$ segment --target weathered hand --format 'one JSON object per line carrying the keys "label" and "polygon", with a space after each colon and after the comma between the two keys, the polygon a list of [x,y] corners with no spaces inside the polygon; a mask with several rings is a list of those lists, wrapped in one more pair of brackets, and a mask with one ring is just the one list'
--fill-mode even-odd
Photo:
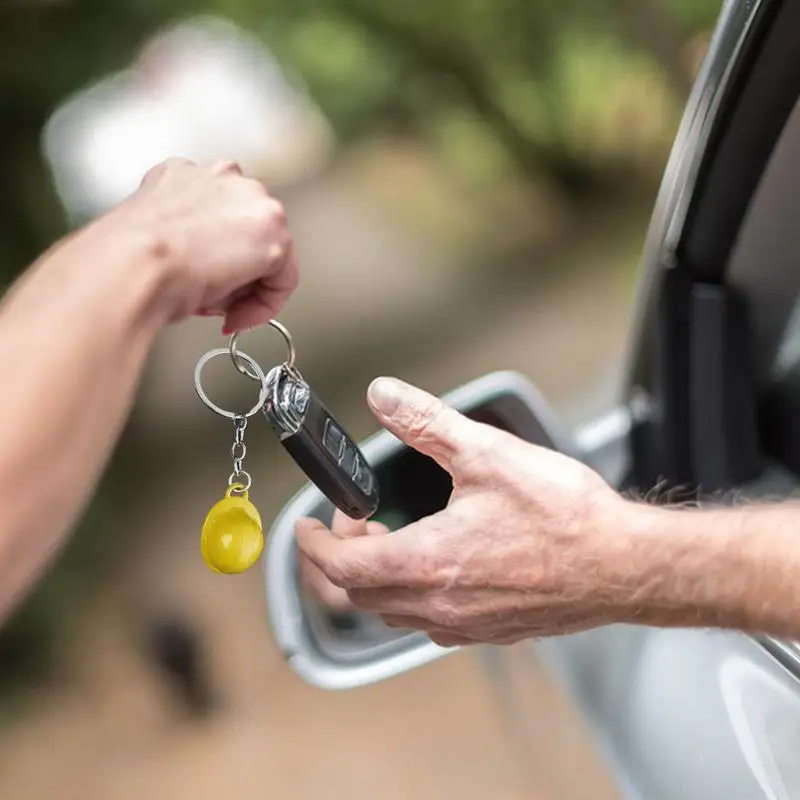
{"label": "weathered hand", "polygon": [[178,320],[197,313],[218,313],[226,316],[225,325],[232,333],[261,324],[278,314],[298,282],[298,270],[283,208],[257,180],[244,177],[235,162],[220,162],[211,166],[200,166],[184,159],[172,159],[153,168],[145,177],[138,191],[96,224],[114,227],[127,233],[139,232],[159,255],[164,268],[170,272],[171,280],[165,283],[164,299],[171,319]]}
{"label": "weathered hand", "polygon": [[454,490],[446,509],[387,536],[340,538],[316,520],[300,520],[295,531],[300,551],[335,585],[344,589],[355,607],[379,613],[390,626],[425,630],[439,645],[450,646],[479,643],[510,644],[525,638],[567,633],[626,618],[635,600],[621,577],[625,553],[618,526],[632,504],[622,498],[588,467],[563,455],[527,443],[495,428],[471,421],[432,396],[397,380],[379,379],[370,387],[369,402],[380,423],[405,443],[436,460],[453,478]]}
{"label": "weathered hand", "polygon": [[[346,590],[332,583],[321,569],[312,561],[301,554],[299,561],[300,578],[303,586],[315,600],[334,613],[344,613],[355,610]],[[343,539],[388,534],[390,529],[381,523],[374,521],[354,520],[337,510],[334,515],[331,528],[333,535]]]}

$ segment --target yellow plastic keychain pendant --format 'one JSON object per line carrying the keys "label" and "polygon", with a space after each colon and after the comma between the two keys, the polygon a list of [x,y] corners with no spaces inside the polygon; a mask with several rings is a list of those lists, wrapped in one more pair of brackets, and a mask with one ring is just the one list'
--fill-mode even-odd
{"label": "yellow plastic keychain pendant", "polygon": [[240,574],[254,565],[258,560],[264,547],[263,527],[259,512],[249,499],[249,492],[252,481],[251,476],[242,467],[247,450],[244,440],[247,419],[260,411],[266,397],[265,376],[258,364],[246,353],[240,352],[236,356],[249,364],[261,385],[258,401],[248,413],[237,414],[221,408],[212,403],[202,388],[201,379],[202,368],[214,357],[231,354],[228,347],[207,352],[198,362],[195,372],[195,388],[200,399],[214,412],[234,421],[234,440],[231,450],[233,469],[228,479],[228,487],[224,497],[211,508],[202,527],[200,547],[202,558],[213,571],[223,574]]}
{"label": "yellow plastic keychain pendant", "polygon": [[249,500],[249,494],[242,484],[233,484],[226,492],[224,498],[214,505],[208,514],[202,528],[201,539],[201,554],[206,564],[216,572],[226,574],[239,574],[253,566],[260,556],[264,545],[263,529],[260,515],[256,508]]}

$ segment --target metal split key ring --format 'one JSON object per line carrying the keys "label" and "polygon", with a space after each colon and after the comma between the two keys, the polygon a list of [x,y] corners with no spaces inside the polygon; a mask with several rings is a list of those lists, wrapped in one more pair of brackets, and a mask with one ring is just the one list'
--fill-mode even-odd
{"label": "metal split key ring", "polygon": [[250,410],[245,413],[229,411],[218,406],[210,400],[202,386],[201,377],[202,370],[208,362],[219,356],[230,354],[230,348],[224,347],[212,350],[204,354],[197,363],[195,370],[194,378],[196,393],[204,404],[210,409],[221,416],[234,420],[252,417],[262,409],[266,400],[267,394],[266,376],[257,362],[246,353],[238,352],[237,357],[246,363],[253,372],[247,374],[260,382],[259,396],[257,402]]}
{"label": "metal split key ring", "polygon": [[[230,338],[228,350],[234,365],[240,373],[253,380],[264,382],[264,372],[260,369],[251,369],[254,363],[252,358],[245,353],[238,350],[238,341],[241,333],[234,333]],[[300,375],[295,365],[296,353],[292,338],[287,328],[278,321],[273,319],[268,324],[277,330],[283,338],[287,346],[288,354],[287,358],[282,364],[293,373]]]}

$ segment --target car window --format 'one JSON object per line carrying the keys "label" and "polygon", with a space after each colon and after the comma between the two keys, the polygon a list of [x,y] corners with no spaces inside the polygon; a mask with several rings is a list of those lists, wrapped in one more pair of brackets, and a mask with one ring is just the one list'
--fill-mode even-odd
{"label": "car window", "polygon": [[794,305],[783,337],[778,348],[770,370],[770,381],[775,382],[780,382],[786,379],[793,367],[800,363],[800,299]]}
{"label": "car window", "polygon": [[792,471],[796,476],[800,476],[800,297],[794,305],[780,343],[776,351],[768,378],[769,382],[760,410],[761,436],[764,455],[775,458]]}

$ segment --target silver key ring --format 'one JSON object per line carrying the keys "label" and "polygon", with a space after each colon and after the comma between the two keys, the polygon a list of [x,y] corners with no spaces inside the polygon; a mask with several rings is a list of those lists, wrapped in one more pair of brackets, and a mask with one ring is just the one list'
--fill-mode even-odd
{"label": "silver key ring", "polygon": [[247,413],[233,412],[223,409],[212,402],[204,391],[201,381],[201,373],[206,364],[216,357],[230,354],[230,348],[217,348],[206,353],[198,360],[195,370],[194,378],[196,393],[204,404],[210,409],[221,416],[234,420],[240,417],[252,417],[261,410],[266,400],[267,394],[266,377],[262,369],[252,357],[243,352],[236,352],[237,358],[243,360],[252,370],[252,376],[261,383],[258,401]]}
{"label": "silver key ring", "polygon": [[[254,364],[253,360],[238,350],[238,341],[241,333],[234,333],[231,337],[229,343],[229,353],[234,365],[239,372],[249,378],[264,383],[264,373],[260,368],[256,371],[249,368]],[[287,345],[288,355],[287,359],[283,362],[290,371],[295,372],[296,353],[292,337],[287,328],[278,321],[273,319],[267,323],[279,332]]]}

